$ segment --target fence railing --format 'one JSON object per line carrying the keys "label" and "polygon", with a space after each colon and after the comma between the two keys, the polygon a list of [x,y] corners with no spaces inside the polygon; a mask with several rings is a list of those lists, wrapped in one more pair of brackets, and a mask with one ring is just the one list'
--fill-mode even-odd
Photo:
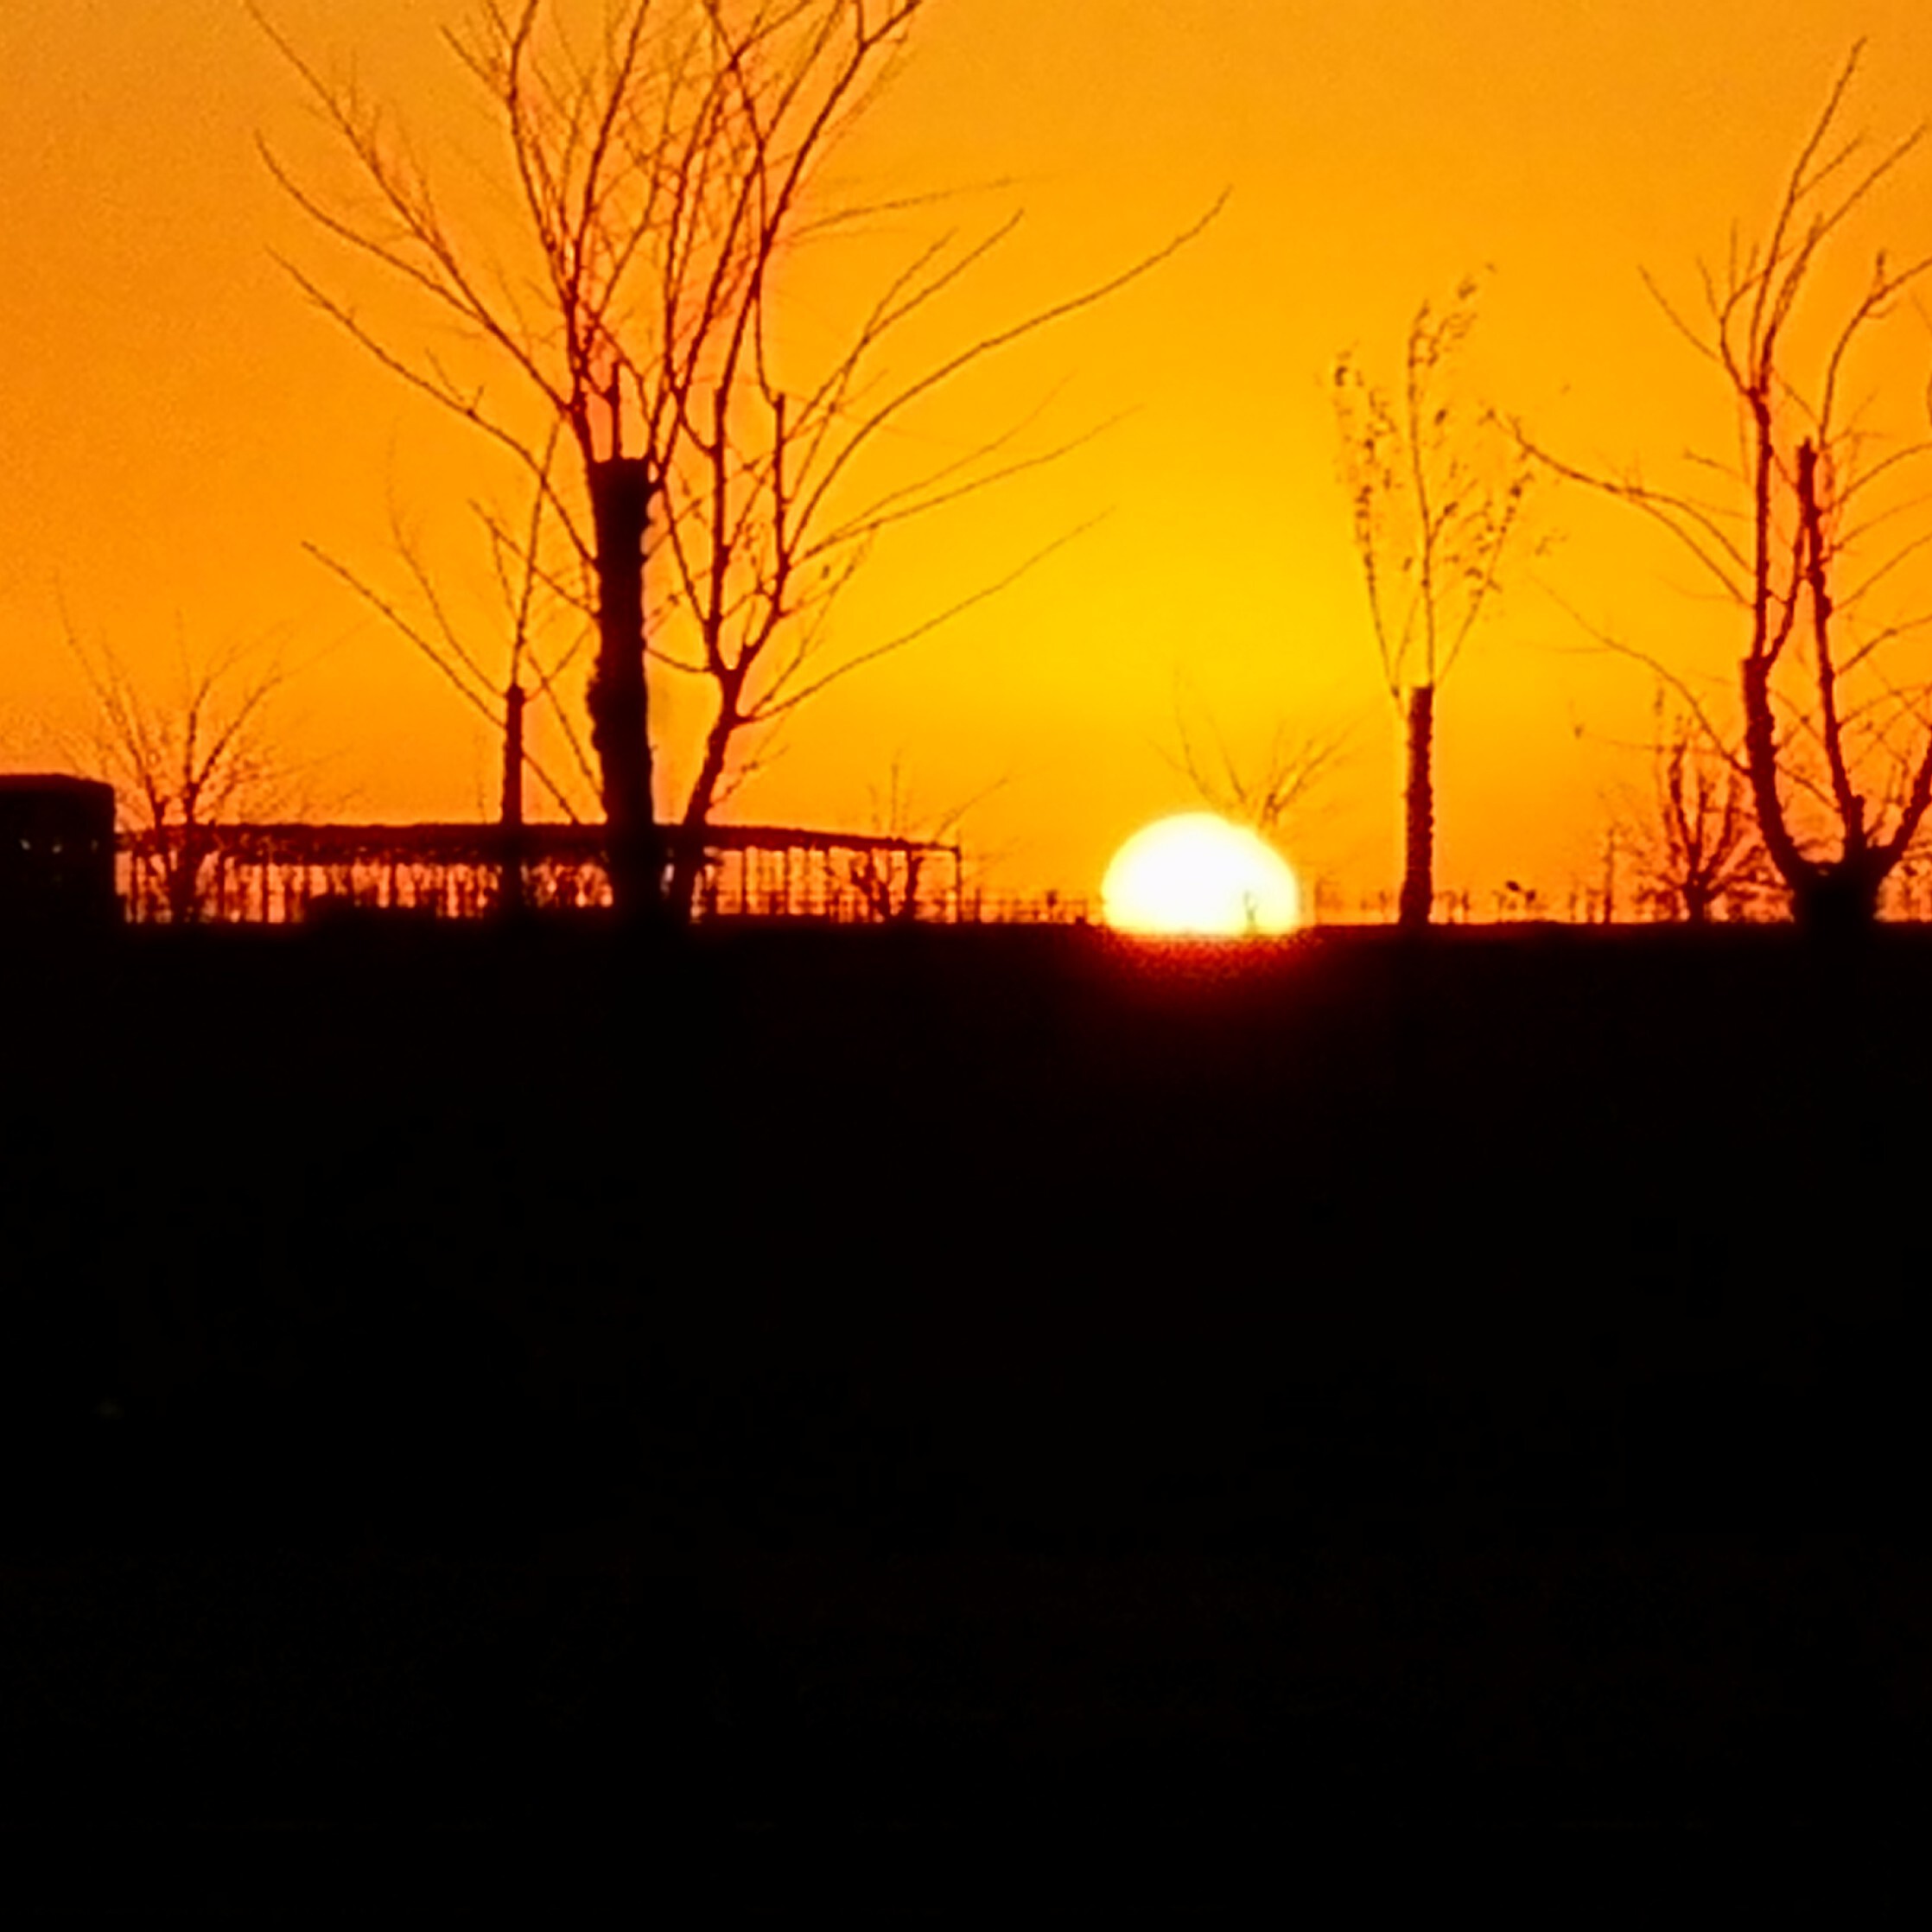
{"label": "fence railing", "polygon": [[[298,924],[341,907],[458,921],[486,917],[513,902],[539,912],[593,911],[612,904],[602,828],[580,825],[407,825],[246,824],[124,835],[117,842],[116,884],[129,918],[137,923]],[[956,845],[888,835],[847,834],[798,827],[707,826],[698,834],[692,910],[699,920],[793,918],[848,924],[950,920],[969,917],[961,852]],[[694,842],[680,827],[659,829],[671,860]]]}

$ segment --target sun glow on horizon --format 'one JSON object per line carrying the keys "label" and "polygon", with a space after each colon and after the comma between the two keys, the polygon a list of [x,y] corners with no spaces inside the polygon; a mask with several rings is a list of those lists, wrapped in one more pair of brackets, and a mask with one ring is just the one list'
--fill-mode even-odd
{"label": "sun glow on horizon", "polygon": [[1295,874],[1284,860],[1255,832],[1209,812],[1173,816],[1142,828],[1118,849],[1102,885],[1103,918],[1115,930],[1147,935],[1238,936],[1287,933],[1300,924],[1300,892]]}

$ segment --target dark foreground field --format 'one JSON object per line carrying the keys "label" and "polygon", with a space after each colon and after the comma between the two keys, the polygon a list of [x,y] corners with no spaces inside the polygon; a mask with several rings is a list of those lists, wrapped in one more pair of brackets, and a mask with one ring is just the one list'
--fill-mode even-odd
{"label": "dark foreground field", "polygon": [[1925,1366],[1932,937],[1817,954],[1783,932],[1342,934],[1251,948],[1143,950],[1087,931],[739,932],[657,955],[601,935],[348,926],[294,934],[137,934],[88,950],[10,947],[0,967],[10,1032],[0,1166],[0,1755],[9,1869],[41,1903],[353,1908],[372,1891],[421,1907],[596,1900],[1001,1910],[1301,1899],[1342,1878],[1356,1894],[1635,1910],[1670,1877],[1716,1912],[1759,1899],[1883,1910],[1932,1793],[1932,1574]]}

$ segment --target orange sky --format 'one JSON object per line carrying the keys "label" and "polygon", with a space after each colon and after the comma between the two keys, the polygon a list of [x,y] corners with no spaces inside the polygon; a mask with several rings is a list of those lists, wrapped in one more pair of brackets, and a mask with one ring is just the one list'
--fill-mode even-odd
{"label": "orange sky", "polygon": [[[1897,134],[1932,106],[1932,15],[1920,1],[1700,0],[936,0],[908,67],[848,162],[854,175],[891,186],[997,183],[959,211],[969,221],[1025,207],[1023,234],[950,315],[957,331],[989,326],[1116,269],[1234,191],[1217,226],[1153,280],[1043,338],[921,426],[933,448],[1052,396],[1045,434],[1126,418],[1052,470],[910,531],[880,552],[840,620],[856,649],[1097,515],[1105,520],[1006,594],[805,713],[737,815],[863,825],[896,755],[918,804],[937,810],[996,785],[967,824],[1008,887],[1092,892],[1114,847],[1145,819],[1194,802],[1166,763],[1179,686],[1242,747],[1274,729],[1353,729],[1353,751],[1289,856],[1358,892],[1395,884],[1397,759],[1337,485],[1325,372],[1344,346],[1389,369],[1415,302],[1493,264],[1471,382],[1580,457],[1656,464],[1723,419],[1715,391],[1643,292],[1640,265],[1684,292],[1733,219],[1758,219],[1852,37],[1872,39],[1855,120]],[[158,675],[180,635],[208,650],[259,638],[299,664],[283,715],[321,804],[355,817],[468,816],[486,808],[495,753],[473,713],[302,553],[310,539],[383,576],[391,500],[452,561],[464,556],[463,498],[490,484],[475,453],[308,308],[272,258],[281,250],[327,278],[338,262],[271,186],[253,149],[258,131],[300,158],[316,151],[286,71],[236,0],[9,0],[0,16],[9,111],[0,118],[0,423],[7,484],[0,502],[0,758],[56,763],[87,716],[60,623]],[[1604,621],[1721,662],[1731,645],[1681,569],[1603,507],[1558,497],[1547,515],[1564,540],[1511,596],[1442,698],[1439,880],[1483,893],[1512,875],[1557,894],[1597,867],[1605,788],[1639,771],[1611,742],[1642,732],[1649,690],[1639,672],[1591,652],[1548,589]],[[452,89],[429,6],[378,0],[276,0],[270,12],[321,58],[354,54],[370,91],[401,100],[427,154],[449,144],[452,195],[478,181],[486,139]],[[1932,160],[1897,180],[1874,226],[1905,251],[1932,238]],[[698,713],[693,692],[664,696],[673,763]]]}

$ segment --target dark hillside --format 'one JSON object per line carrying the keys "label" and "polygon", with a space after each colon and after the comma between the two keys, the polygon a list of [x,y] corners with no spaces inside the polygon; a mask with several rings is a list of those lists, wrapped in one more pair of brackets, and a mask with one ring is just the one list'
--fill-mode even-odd
{"label": "dark hillside", "polygon": [[[428,1781],[456,1820],[589,1803],[588,1768],[613,1752],[639,1778],[681,1764],[690,1827],[812,1804],[959,1825],[987,1803],[1173,1807],[1176,1792],[1282,1793],[1340,1815],[1675,1815],[1728,1794],[1751,1816],[1852,1802],[1925,1727],[1910,1633],[1932,1581],[1919,1526],[1926,1459],[1922,1213],[1932,937],[1904,931],[1823,956],[1778,931],[1455,931],[1419,949],[1389,933],[1331,931],[1274,946],[1143,948],[1080,930],[712,931],[657,953],[593,930],[495,932],[382,925],[283,932],[130,933],[91,947],[8,953],[3,1348],[12,1635],[18,1747],[67,1763],[75,1707],[121,1751],[123,1808],[181,1735],[219,1764],[205,1802],[366,1821]],[[216,1603],[239,1646],[277,1633],[246,1694],[193,1660]],[[150,1713],[99,1691],[151,1638]],[[73,1761],[45,1803],[111,1802]],[[241,1772],[227,1708],[260,1749]]]}
{"label": "dark hillside", "polygon": [[881,1383],[1039,1375],[1121,1353],[1218,1381],[1242,1363],[1274,1382],[1414,1379],[1447,1389],[1646,1381],[1702,1373],[1783,1380],[1912,1317],[1932,944],[1893,933],[1863,955],[1814,958],[1781,933],[1455,933],[1419,953],[1387,935],[1337,932],[1251,950],[1134,947],[1083,931],[789,931],[705,936],[669,957],[637,956],[603,934],[370,929],[318,933],[139,933],[98,951],[11,960],[9,1206],[14,1319],[52,1325],[21,1399],[171,1411],[276,1376],[322,1401],[330,1379],[513,1385],[534,1400],[595,1408],[597,1386],[663,1371],[740,1384],[747,1374],[875,1363]]}

